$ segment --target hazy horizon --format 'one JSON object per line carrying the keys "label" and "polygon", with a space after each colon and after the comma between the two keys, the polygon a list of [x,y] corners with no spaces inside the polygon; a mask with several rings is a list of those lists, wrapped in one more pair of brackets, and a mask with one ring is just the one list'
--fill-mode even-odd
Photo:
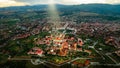
{"label": "hazy horizon", "polygon": [[[87,4],[120,4],[120,0],[113,0],[115,1],[111,0],[52,0],[57,4],[70,5],[74,5]],[[0,0],[0,7],[5,7],[16,6],[20,6],[31,5],[35,5],[42,4],[40,5],[44,4],[48,4],[52,2],[49,0]]]}

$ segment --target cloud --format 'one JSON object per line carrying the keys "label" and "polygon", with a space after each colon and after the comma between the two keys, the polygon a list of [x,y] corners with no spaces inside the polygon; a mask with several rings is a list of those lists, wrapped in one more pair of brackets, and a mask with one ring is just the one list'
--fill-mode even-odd
{"label": "cloud", "polygon": [[[53,0],[57,3],[64,4],[72,5],[70,4],[81,4],[94,3],[107,3],[110,4],[108,3],[112,4],[116,3],[120,3],[120,0]],[[50,0],[15,0],[13,1],[20,2],[29,3],[30,5],[37,4],[48,4]]]}
{"label": "cloud", "polygon": [[28,3],[18,2],[10,0],[0,0],[0,7],[4,7],[15,6],[22,6],[27,4]]}
{"label": "cloud", "polygon": [[27,3],[31,5],[38,4],[46,4],[50,1],[48,0],[13,0],[17,2],[22,2]]}
{"label": "cloud", "polygon": [[69,4],[67,5],[76,4],[82,4],[95,3],[100,3],[113,4],[120,4],[120,0],[57,0],[62,4]]}
{"label": "cloud", "polygon": [[107,3],[112,4],[120,4],[120,0],[105,0]]}

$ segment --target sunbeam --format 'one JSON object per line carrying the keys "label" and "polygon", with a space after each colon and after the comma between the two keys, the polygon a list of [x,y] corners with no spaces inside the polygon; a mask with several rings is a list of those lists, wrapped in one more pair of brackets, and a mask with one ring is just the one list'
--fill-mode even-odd
{"label": "sunbeam", "polygon": [[50,17],[50,21],[49,22],[54,24],[54,28],[55,27],[59,26],[60,20],[59,14],[57,10],[55,5],[55,1],[54,0],[50,0],[48,8],[48,13]]}

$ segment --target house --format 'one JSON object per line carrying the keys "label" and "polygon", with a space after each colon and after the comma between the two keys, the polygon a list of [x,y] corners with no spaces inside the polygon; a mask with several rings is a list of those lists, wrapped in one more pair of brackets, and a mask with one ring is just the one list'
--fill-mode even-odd
{"label": "house", "polygon": [[27,54],[36,55],[42,56],[44,51],[38,47],[35,47],[31,49]]}

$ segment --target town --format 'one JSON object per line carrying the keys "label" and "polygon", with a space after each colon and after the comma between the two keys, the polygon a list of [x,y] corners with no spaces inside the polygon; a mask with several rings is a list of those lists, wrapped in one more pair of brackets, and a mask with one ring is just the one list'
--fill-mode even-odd
{"label": "town", "polygon": [[0,11],[0,65],[4,68],[17,68],[13,65],[20,66],[20,68],[32,68],[32,66],[39,68],[43,67],[44,68],[92,68],[101,67],[99,68],[106,66],[114,68],[115,67],[119,68],[120,66],[120,20],[119,16],[113,17],[115,16],[105,15],[107,16],[104,15],[92,12],[72,12],[75,14],[69,14],[71,13],[65,11],[65,10],[59,12],[60,16],[60,21],[58,21],[50,22],[51,17],[47,13],[46,9],[38,10],[33,9],[29,10],[21,11],[16,10],[6,11],[8,9],[4,9],[4,11]]}

